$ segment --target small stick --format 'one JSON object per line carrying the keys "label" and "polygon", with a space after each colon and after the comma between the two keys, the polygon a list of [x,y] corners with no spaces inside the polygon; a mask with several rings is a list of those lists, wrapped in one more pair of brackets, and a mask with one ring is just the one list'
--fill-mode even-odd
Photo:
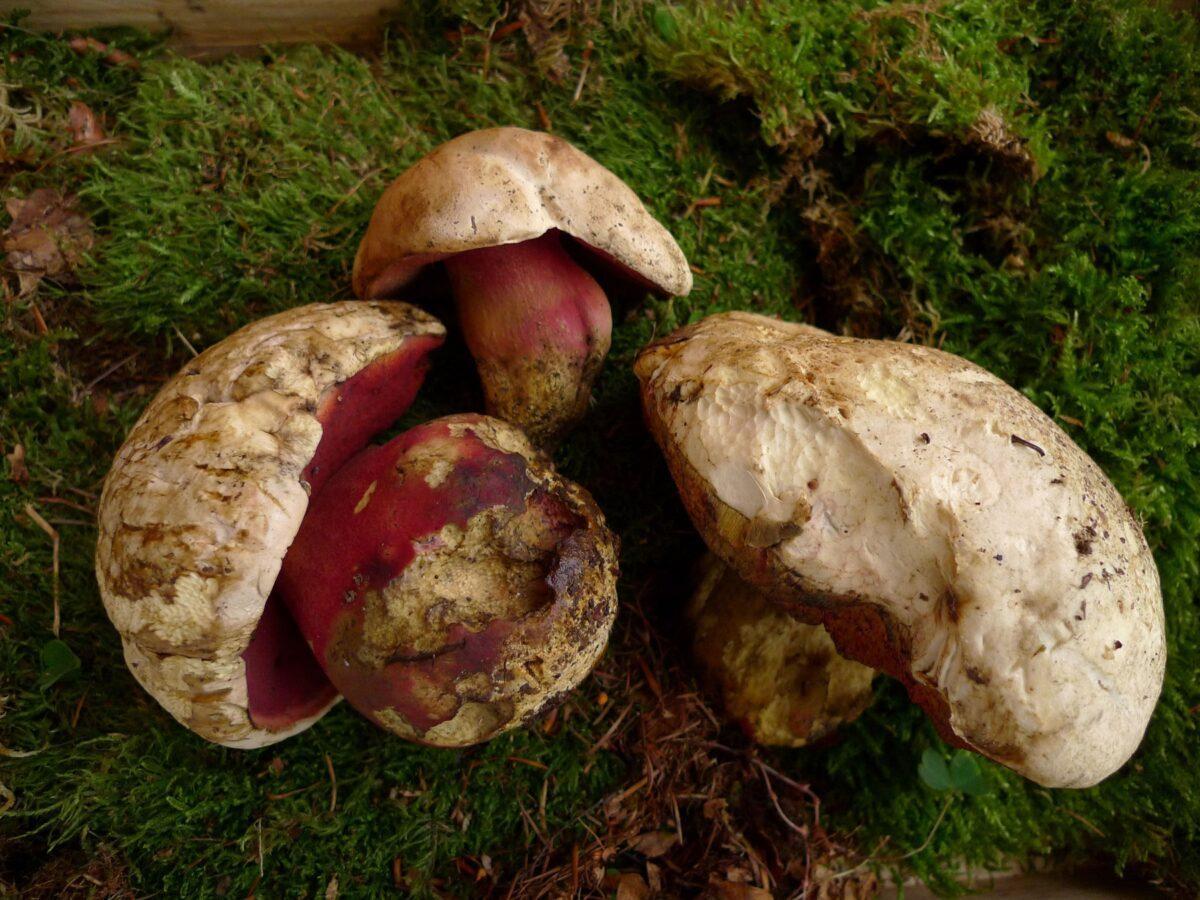
{"label": "small stick", "polygon": [[1015,434],[1011,434],[1011,444],[1023,446],[1036,451],[1040,457],[1045,457],[1046,453],[1042,448],[1034,443],[1023,438]]}
{"label": "small stick", "polygon": [[267,793],[266,798],[271,801],[275,801],[287,798],[309,790],[320,783],[315,781],[314,783],[303,787],[280,793]]}
{"label": "small stick", "polygon": [[699,198],[691,202],[680,217],[682,219],[688,219],[696,210],[721,206],[722,202],[721,198],[716,196],[708,196]]}
{"label": "small stick", "polygon": [[91,508],[67,499],[56,497],[48,496],[37,498],[37,502],[41,503],[56,504],[64,505],[89,515],[95,516],[95,510]]}
{"label": "small stick", "polygon": [[173,329],[175,333],[191,353],[194,359],[199,355],[195,348],[181,331],[177,325],[172,325]]}
{"label": "small stick", "polygon": [[70,727],[73,732],[76,728],[77,724],[90,688],[87,688],[82,694],[74,710],[70,723]]}
{"label": "small stick", "polygon": [[333,763],[330,754],[326,753],[325,759],[331,784],[331,791],[329,811],[332,815],[336,809],[337,795],[337,781]]}
{"label": "small stick", "polygon": [[523,764],[543,771],[547,770],[549,767],[545,764],[541,762],[522,757],[509,755],[506,759],[511,762]]}
{"label": "small stick", "polygon": [[518,20],[506,24],[503,26],[494,29],[490,37],[491,42],[497,42],[522,29],[524,25],[523,21]]}
{"label": "small stick", "polygon": [[39,333],[44,336],[48,334],[49,330],[44,318],[36,301],[31,296],[30,301],[30,305]]}
{"label": "small stick", "polygon": [[55,638],[59,638],[61,620],[60,607],[59,558],[60,540],[58,532],[41,516],[31,504],[27,503],[23,506],[25,512],[52,541],[52,578],[53,612],[52,632]]}
{"label": "small stick", "polygon": [[139,356],[141,351],[135,351],[135,352],[111,366],[85,386],[82,393],[86,395],[103,380]]}

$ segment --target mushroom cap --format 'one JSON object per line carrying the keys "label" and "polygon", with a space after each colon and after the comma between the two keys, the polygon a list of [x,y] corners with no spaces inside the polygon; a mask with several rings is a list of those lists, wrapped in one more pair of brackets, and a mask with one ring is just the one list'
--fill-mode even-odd
{"label": "mushroom cap", "polygon": [[840,655],[824,626],[804,622],[775,605],[710,553],[704,560],[702,578],[688,606],[686,616],[692,628],[692,655],[708,688],[718,696],[727,715],[760,745],[800,747],[811,744],[857,718],[871,702],[874,670]]}
{"label": "mushroom cap", "polygon": [[242,657],[259,622],[286,553],[308,508],[309,486],[303,479],[324,432],[317,414],[326,392],[421,337],[434,344],[445,334],[437,319],[407,304],[349,302],[303,306],[252,323],[202,353],[163,387],[131,430],[105,481],[99,507],[96,573],[105,610],[121,635],[127,664],[140,684],[181,723],[210,741],[248,749],[274,743],[310,726],[334,701],[283,730],[261,729],[249,718],[246,664]]}
{"label": "mushroom cap", "polygon": [[555,228],[599,251],[665,293],[683,295],[690,291],[693,279],[685,257],[669,232],[649,213],[634,192],[612,172],[559,137],[515,127],[504,127],[468,132],[437,147],[393,181],[378,201],[355,258],[352,287],[360,298],[386,297],[412,280],[423,266],[468,250],[527,241]]}
{"label": "mushroom cap", "polygon": [[1055,423],[1017,391],[975,364],[927,347],[833,336],[817,329],[744,313],[725,313],[684,328],[643,350],[636,363],[648,423],[665,455],[689,513],[711,548],[747,580],[779,602],[828,627],[841,653],[901,679],[947,739],[981,752],[1045,786],[1086,787],[1120,768],[1138,747],[1161,689],[1167,652],[1158,573],[1137,520],[1102,471]]}

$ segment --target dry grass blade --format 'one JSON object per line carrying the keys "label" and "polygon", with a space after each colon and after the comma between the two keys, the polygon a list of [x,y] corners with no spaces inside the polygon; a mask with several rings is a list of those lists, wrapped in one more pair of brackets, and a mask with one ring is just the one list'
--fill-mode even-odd
{"label": "dry grass blade", "polygon": [[60,602],[60,539],[58,531],[38,513],[32,504],[26,503],[23,510],[37,526],[51,538],[52,544],[52,582],[53,610],[52,631],[55,638],[59,638],[61,621]]}

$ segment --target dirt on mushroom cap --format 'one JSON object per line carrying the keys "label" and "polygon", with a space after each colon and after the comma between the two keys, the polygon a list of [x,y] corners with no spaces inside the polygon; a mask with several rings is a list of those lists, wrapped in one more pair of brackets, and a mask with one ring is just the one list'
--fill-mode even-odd
{"label": "dirt on mushroom cap", "polygon": [[693,519],[712,548],[748,581],[829,628],[841,652],[901,678],[945,733],[1045,785],[1081,787],[1096,783],[1124,763],[1138,746],[1161,687],[1166,656],[1158,573],[1138,524],[1104,474],[1054,423],[1014,389],[967,361],[925,347],[836,337],[815,329],[742,313],[728,313],[684,328],[644,350],[636,364],[648,420]]}

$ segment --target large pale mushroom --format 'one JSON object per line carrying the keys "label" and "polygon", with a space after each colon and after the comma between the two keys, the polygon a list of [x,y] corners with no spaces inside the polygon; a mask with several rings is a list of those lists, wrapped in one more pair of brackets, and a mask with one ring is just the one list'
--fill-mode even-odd
{"label": "large pale mushroom", "polygon": [[552,443],[585,412],[593,384],[610,345],[611,315],[608,299],[595,276],[608,272],[667,294],[687,294],[693,284],[690,269],[674,238],[650,214],[630,188],[606,168],[559,137],[508,126],[467,133],[441,145],[397,178],[380,197],[354,261],[353,286],[358,297],[395,297],[427,264],[444,263],[452,286],[463,336],[477,364],[489,413],[521,426],[537,443]]}
{"label": "large pale mushroom", "polygon": [[[328,710],[345,684],[340,668],[362,657],[386,683],[388,674],[423,673],[419,696],[396,699],[347,686],[350,701],[380,723],[391,699],[408,703],[396,715],[421,713],[404,736],[454,746],[481,741],[530,718],[585,676],[603,648],[615,611],[614,539],[585,491],[558,478],[514,429],[479,417],[459,417],[422,426],[379,448],[362,448],[407,409],[445,332],[434,318],[404,303],[354,302],[305,306],[252,323],[195,358],[154,397],[115,458],[100,500],[96,568],[102,600],[122,639],[128,666],[141,685],[184,725],[211,741],[241,748],[262,747],[305,729]],[[423,567],[461,574],[478,590],[469,609],[448,608],[423,595],[389,594],[390,583]],[[424,492],[384,485],[369,512],[358,493],[349,512],[340,508],[351,473],[377,470],[380,480],[403,478],[392,450],[403,445],[426,459],[409,473],[432,488]],[[348,626],[367,612],[377,631],[407,629],[424,648],[424,663],[379,657]],[[323,580],[314,585],[276,584],[281,571],[302,571],[320,565]],[[450,544],[461,526],[469,540],[463,554]]]}
{"label": "large pale mushroom", "polygon": [[1112,774],[1137,750],[1162,686],[1166,651],[1158,572],[1138,522],[1101,470],[1056,424],[1013,388],[967,360],[923,346],[836,337],[817,329],[745,313],[725,313],[689,325],[644,349],[636,363],[647,421],[666,458],[691,518],[713,551],[782,607],[827,628],[842,654],[901,679],[947,740],[975,750],[1046,786],[1086,787]]}

